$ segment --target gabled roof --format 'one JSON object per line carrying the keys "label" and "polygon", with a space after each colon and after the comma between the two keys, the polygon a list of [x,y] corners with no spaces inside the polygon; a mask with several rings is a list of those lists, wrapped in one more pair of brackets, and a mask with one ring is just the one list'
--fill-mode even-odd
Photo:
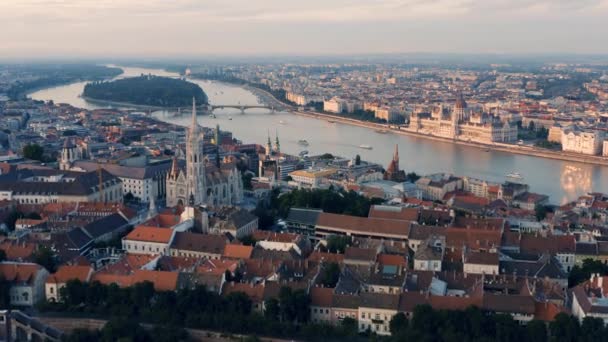
{"label": "gabled roof", "polygon": [[0,274],[5,280],[9,282],[24,283],[30,284],[34,279],[37,273],[44,270],[44,268],[38,264],[30,263],[1,262],[0,265]]}
{"label": "gabled roof", "polygon": [[151,227],[137,226],[123,240],[141,241],[145,242],[164,243],[169,243],[173,234],[173,230],[166,228],[157,228]]}
{"label": "gabled roof", "polygon": [[314,226],[317,223],[318,217],[322,210],[318,209],[295,208],[291,208],[286,219],[287,222],[292,222],[301,224],[312,225]]}
{"label": "gabled roof", "polygon": [[47,284],[61,284],[66,283],[70,280],[78,279],[82,282],[86,282],[88,281],[93,270],[90,266],[64,265],[58,268],[56,272],[48,277],[46,281]]}
{"label": "gabled roof", "polygon": [[383,236],[392,236],[405,239],[407,238],[412,222],[408,221],[371,218],[325,213],[320,213],[316,226],[329,230],[334,230],[342,232],[353,232],[351,233],[382,237]]}
{"label": "gabled roof", "polygon": [[84,226],[83,229],[87,235],[93,239],[95,239],[108,233],[112,233],[121,228],[125,227],[129,223],[121,214],[116,213],[101,218],[90,223]]}
{"label": "gabled roof", "polygon": [[318,287],[314,287],[310,289],[311,306],[324,307],[331,307],[333,302],[333,289],[331,288]]}
{"label": "gabled roof", "polygon": [[198,252],[216,254],[223,254],[227,239],[223,235],[201,234],[186,232],[176,232],[170,248],[177,250],[191,251]]}
{"label": "gabled roof", "polygon": [[224,252],[223,256],[227,258],[243,259],[247,259],[251,258],[252,254],[254,248],[252,246],[240,245],[231,244],[227,244],[224,248]]}

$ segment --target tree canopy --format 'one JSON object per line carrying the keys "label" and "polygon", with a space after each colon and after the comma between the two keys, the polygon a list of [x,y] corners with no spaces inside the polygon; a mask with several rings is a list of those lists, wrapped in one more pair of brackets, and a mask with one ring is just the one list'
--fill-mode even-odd
{"label": "tree canopy", "polygon": [[142,75],[143,76],[120,79],[112,81],[87,83],[84,88],[83,95],[88,98],[99,100],[132,103],[132,104],[162,107],[187,107],[192,105],[192,98],[196,99],[197,104],[208,104],[207,94],[198,85],[184,80],[158,76]]}

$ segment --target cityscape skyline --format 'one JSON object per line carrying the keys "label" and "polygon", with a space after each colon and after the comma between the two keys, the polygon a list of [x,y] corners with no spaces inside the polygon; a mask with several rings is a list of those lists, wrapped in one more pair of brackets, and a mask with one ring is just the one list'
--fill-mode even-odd
{"label": "cityscape skyline", "polygon": [[238,0],[229,4],[218,1],[201,2],[189,0],[173,1],[78,1],[7,0],[0,4],[0,28],[5,34],[0,39],[3,59],[36,58],[42,55],[47,58],[136,57],[160,58],[229,55],[333,55],[411,53],[534,54],[561,53],[590,54],[607,54],[608,49],[601,39],[608,33],[608,28],[602,22],[608,12],[608,0],[589,0],[572,2],[557,0],[480,1],[476,0],[438,0],[434,1],[392,0],[364,1],[360,0],[314,1],[287,4],[274,0],[250,2]]}

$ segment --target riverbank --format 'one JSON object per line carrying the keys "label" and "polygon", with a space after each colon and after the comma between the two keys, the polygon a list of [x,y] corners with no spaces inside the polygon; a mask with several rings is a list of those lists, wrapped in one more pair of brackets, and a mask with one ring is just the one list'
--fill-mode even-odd
{"label": "riverbank", "polygon": [[323,113],[313,112],[293,111],[293,114],[345,124],[357,126],[377,130],[384,130],[388,133],[392,133],[410,136],[430,140],[464,146],[472,147],[484,150],[489,150],[510,153],[567,161],[591,164],[595,165],[608,166],[608,158],[597,156],[588,156],[557,151],[542,150],[534,147],[500,143],[488,144],[477,142],[458,140],[399,129],[392,128],[385,124],[380,124],[333,115]]}
{"label": "riverbank", "polygon": [[[486,151],[488,150],[543,158],[565,161],[575,162],[603,166],[608,166],[608,158],[600,156],[592,156],[560,151],[553,151],[531,146],[500,143],[496,143],[490,144],[478,142],[459,140],[426,134],[403,129],[391,128],[390,125],[348,118],[341,116],[317,112],[312,112],[292,110],[292,114],[323,120],[330,121],[377,130],[424,139],[476,148]],[[247,85],[245,88],[259,95],[260,93],[276,102],[293,109],[292,105],[285,103],[281,101],[265,90]]]}
{"label": "riverbank", "polygon": [[[106,106],[112,106],[118,108],[134,109],[154,111],[176,111],[180,109],[190,110],[191,106],[177,107],[165,107],[144,105],[140,105],[127,102],[122,102],[96,99],[84,96],[79,96],[84,100],[91,103]],[[206,110],[206,105],[198,106],[197,109]]]}

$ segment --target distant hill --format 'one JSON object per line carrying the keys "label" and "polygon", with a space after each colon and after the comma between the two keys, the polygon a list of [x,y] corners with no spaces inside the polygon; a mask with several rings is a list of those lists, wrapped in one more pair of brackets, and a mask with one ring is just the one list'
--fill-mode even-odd
{"label": "distant hill", "polygon": [[184,80],[166,77],[142,75],[138,77],[126,78],[113,81],[101,82],[94,82],[86,84],[84,88],[83,97],[99,100],[129,103],[137,105],[164,107],[184,107],[191,106],[193,97],[196,99],[197,105],[209,103],[207,96],[201,87],[193,83]]}

